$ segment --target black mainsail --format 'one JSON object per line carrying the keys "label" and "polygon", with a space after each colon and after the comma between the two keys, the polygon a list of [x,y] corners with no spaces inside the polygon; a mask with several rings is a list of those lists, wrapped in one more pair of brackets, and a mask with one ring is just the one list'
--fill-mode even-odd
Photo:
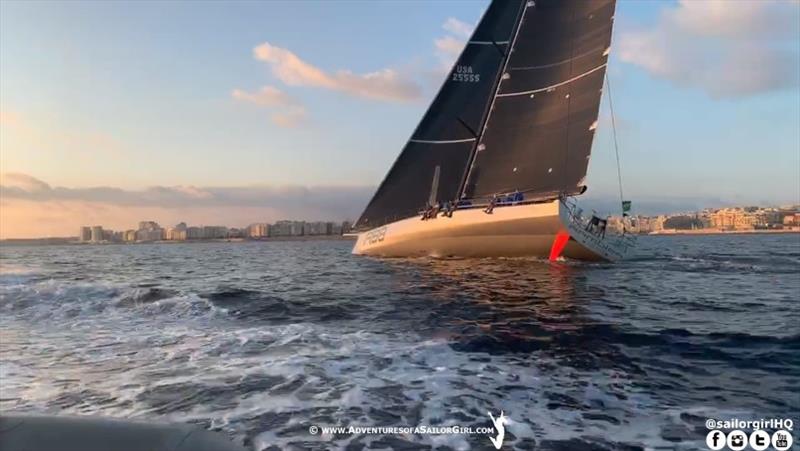
{"label": "black mainsail", "polygon": [[464,175],[468,167],[487,113],[487,108],[496,90],[501,71],[505,63],[510,41],[516,29],[524,4],[523,0],[499,0],[491,3],[426,113],[356,224],[357,228],[370,228],[415,215],[426,205],[431,194],[431,186],[434,175],[438,171],[438,189],[435,197],[438,202],[453,200],[459,196]]}
{"label": "black mainsail", "polygon": [[512,192],[525,193],[526,199],[546,199],[580,192],[586,172],[600,101],[602,84],[610,43],[615,0],[493,0],[427,112],[356,224],[358,229],[367,229],[416,215],[431,199],[441,202],[459,199],[479,199]]}
{"label": "black mainsail", "polygon": [[512,43],[512,50],[477,147],[470,173],[462,194],[466,198],[485,198],[497,194],[519,191],[526,194],[526,199],[547,199],[580,193],[584,182],[601,99],[601,93],[612,33],[615,0],[537,0],[529,2],[523,13],[522,22]]}

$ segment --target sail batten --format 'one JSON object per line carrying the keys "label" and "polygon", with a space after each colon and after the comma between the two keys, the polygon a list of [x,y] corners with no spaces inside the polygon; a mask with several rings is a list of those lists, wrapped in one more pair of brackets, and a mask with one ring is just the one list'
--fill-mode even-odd
{"label": "sail batten", "polygon": [[414,143],[437,144],[449,144],[469,142],[473,142],[477,140],[477,138],[471,138],[455,140],[426,140],[410,139],[409,141]]}
{"label": "sail batten", "polygon": [[477,45],[505,45],[509,43],[509,41],[469,41],[468,44]]}
{"label": "sail batten", "polygon": [[522,95],[534,94],[540,92],[544,92],[570,83],[593,73],[599,70],[605,69],[606,63],[599,66],[579,75],[572,78],[552,85],[526,91],[508,93],[498,94],[497,97],[508,97]]}
{"label": "sail batten", "polygon": [[597,52],[603,52],[607,51],[607,47],[599,47],[582,54],[571,57],[561,61],[545,64],[534,66],[512,67],[509,68],[510,71],[520,71],[542,69],[549,68],[561,65],[570,63],[578,59],[586,57],[591,56]]}

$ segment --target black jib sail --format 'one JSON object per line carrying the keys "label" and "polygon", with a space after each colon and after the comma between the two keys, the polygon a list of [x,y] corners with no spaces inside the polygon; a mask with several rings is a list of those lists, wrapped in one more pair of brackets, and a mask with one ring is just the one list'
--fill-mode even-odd
{"label": "black jib sail", "polygon": [[525,199],[545,199],[578,193],[582,190],[597,120],[603,82],[612,32],[615,0],[536,0],[527,2],[522,15],[521,23],[511,44],[511,51],[478,143],[472,165],[462,194],[463,198],[486,198],[494,195],[518,191],[525,194]]}
{"label": "black jib sail", "polygon": [[[496,91],[511,40],[519,22],[524,4],[524,0],[495,0],[490,5],[423,118],[356,224],[359,229],[370,228],[415,215],[432,199],[441,202],[455,200],[459,195],[462,183],[488,112],[488,106]],[[438,175],[434,184],[434,174]]]}

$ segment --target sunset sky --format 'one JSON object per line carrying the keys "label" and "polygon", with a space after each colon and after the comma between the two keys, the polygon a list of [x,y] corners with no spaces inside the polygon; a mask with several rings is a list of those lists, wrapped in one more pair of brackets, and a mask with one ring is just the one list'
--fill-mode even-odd
{"label": "sunset sky", "polygon": [[[409,136],[488,2],[484,1],[333,1],[290,2],[0,2],[0,238],[75,235],[80,225],[100,224],[113,229],[129,229],[141,220],[236,226],[281,219],[355,219]],[[618,1],[610,73],[622,158],[624,189],[640,212],[651,213],[740,204],[787,204],[800,202],[800,0],[739,0],[735,8],[722,0]],[[604,100],[588,178],[590,199],[605,205],[618,195],[608,108]]]}

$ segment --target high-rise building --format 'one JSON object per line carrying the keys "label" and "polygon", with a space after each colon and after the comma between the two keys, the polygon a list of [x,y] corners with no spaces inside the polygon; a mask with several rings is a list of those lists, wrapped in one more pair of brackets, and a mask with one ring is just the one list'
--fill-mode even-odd
{"label": "high-rise building", "polygon": [[85,226],[84,226],[80,228],[79,237],[79,241],[84,242],[89,242],[91,241],[92,233],[91,227]]}
{"label": "high-rise building", "polygon": [[157,222],[153,221],[140,221],[139,224],[138,229],[141,230],[146,230],[160,228],[159,224]]}
{"label": "high-rise building", "polygon": [[312,236],[323,235],[327,235],[327,224],[323,222],[307,222],[303,224],[303,235]]}
{"label": "high-rise building", "polygon": [[340,223],[331,222],[327,222],[327,234],[330,235],[342,235],[342,227]]}
{"label": "high-rise building", "polygon": [[183,241],[187,239],[187,226],[183,221],[174,227],[167,229],[165,235],[165,239],[168,240]]}
{"label": "high-rise building", "polygon": [[141,221],[139,224],[139,228],[136,232],[136,241],[158,241],[166,238],[165,230],[160,227],[159,224],[153,221]]}
{"label": "high-rise building", "polygon": [[227,227],[223,226],[202,226],[202,238],[207,239],[223,239],[228,237],[228,231]]}
{"label": "high-rise building", "polygon": [[248,226],[247,231],[247,235],[252,238],[259,238],[268,237],[270,228],[269,224],[263,223],[255,223]]}
{"label": "high-rise building", "polygon": [[198,227],[187,227],[186,234],[186,240],[202,239],[203,237],[203,232],[202,228]]}
{"label": "high-rise building", "polygon": [[128,242],[135,242],[136,240],[136,230],[128,230],[124,232],[124,234],[123,241]]}
{"label": "high-rise building", "polygon": [[103,230],[102,226],[95,226],[91,227],[91,241],[96,243],[104,241],[103,240]]}
{"label": "high-rise building", "polygon": [[304,222],[298,221],[281,220],[272,225],[269,230],[270,232],[270,236],[276,237],[299,236],[303,235]]}

